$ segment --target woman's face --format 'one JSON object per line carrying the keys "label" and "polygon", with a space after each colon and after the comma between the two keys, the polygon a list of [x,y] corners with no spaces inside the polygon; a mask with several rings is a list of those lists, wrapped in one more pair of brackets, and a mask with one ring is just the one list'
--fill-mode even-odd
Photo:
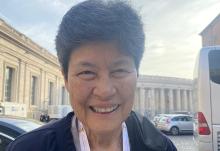
{"label": "woman's face", "polygon": [[71,104],[75,113],[77,117],[83,124],[87,129],[96,132],[101,133],[110,132],[116,130],[121,127],[122,122],[127,118],[132,108],[134,97],[137,77],[137,73],[134,62],[132,58],[121,53],[119,51],[115,45],[110,43],[89,43],[91,44],[84,45],[80,47],[73,52],[70,57],[68,71],[68,77],[65,83],[67,89],[70,95]]}

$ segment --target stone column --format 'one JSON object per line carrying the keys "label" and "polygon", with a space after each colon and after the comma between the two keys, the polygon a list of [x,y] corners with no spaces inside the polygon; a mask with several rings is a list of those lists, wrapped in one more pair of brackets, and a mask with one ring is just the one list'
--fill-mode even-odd
{"label": "stone column", "polygon": [[54,94],[56,94],[52,97],[54,97],[53,105],[57,105],[59,97],[59,92],[60,94],[59,90],[59,86],[58,88],[59,82],[57,75],[55,78],[54,85]]}
{"label": "stone column", "polygon": [[184,106],[184,110],[187,111],[188,109],[187,105],[188,106],[187,94],[187,90],[183,90],[183,96],[184,94],[183,99],[184,104],[183,102]]}
{"label": "stone column", "polygon": [[[17,91],[18,95],[18,103],[22,103],[21,104],[25,102],[23,102],[24,100],[24,89],[25,85],[24,84],[25,82],[23,81],[27,80],[23,77],[25,77],[25,63],[23,61],[19,60],[19,66],[18,70],[19,70],[18,74],[19,72],[18,77],[18,83],[19,91]],[[36,98],[39,99],[36,101],[39,101],[40,97]]]}
{"label": "stone column", "polygon": [[169,113],[172,113],[174,109],[173,95],[173,90],[171,89],[169,89]]}
{"label": "stone column", "polygon": [[194,105],[192,95],[192,90],[189,90],[189,100],[190,112],[193,112],[194,110]]}
{"label": "stone column", "polygon": [[133,108],[135,112],[136,110],[137,112],[138,108],[139,104],[138,106],[139,100],[139,90],[138,92],[139,88],[136,88],[135,93],[134,103]]}
{"label": "stone column", "polygon": [[46,70],[45,72],[42,68],[41,73],[41,81],[42,79],[41,84],[41,93],[42,101],[41,99],[42,103],[42,108],[45,110],[49,109],[48,108],[48,95],[47,97],[48,89],[48,85],[46,77]]}
{"label": "stone column", "polygon": [[165,113],[165,100],[164,89],[160,89],[160,99],[161,105],[160,103],[161,109],[161,113]]}
{"label": "stone column", "polygon": [[145,89],[144,88],[140,88],[140,110],[139,110],[142,115],[144,115],[145,109]]}
{"label": "stone column", "polygon": [[151,107],[150,96],[150,89],[149,88],[145,88],[145,115],[147,112],[147,116],[150,117],[151,116],[151,112],[150,114],[151,111]]}
{"label": "stone column", "polygon": [[177,89],[176,93],[177,91],[177,111],[180,111],[181,109],[181,100],[180,93],[180,89]]}
{"label": "stone column", "polygon": [[4,78],[5,74],[4,69],[5,71],[3,64],[3,53],[1,51],[3,50],[0,50],[0,73],[1,73],[0,77],[1,75],[0,80],[1,78],[0,83],[0,102],[3,102],[4,98],[2,97],[4,96],[3,91],[4,81],[2,80],[6,78]]}
{"label": "stone column", "polygon": [[24,95],[23,99],[24,97],[23,103],[26,104],[27,108],[27,112],[29,109],[29,104],[30,106],[29,99],[29,93],[30,85],[28,84],[31,84],[27,81],[31,80],[27,77],[29,77],[28,70],[28,65],[25,61],[24,65],[24,69],[25,67],[24,72],[24,80],[25,78],[24,83]]}
{"label": "stone column", "polygon": [[156,110],[155,96],[155,93],[154,88],[151,88],[151,89],[150,93],[151,91],[150,95],[151,107],[152,116],[155,116]]}
{"label": "stone column", "polygon": [[137,89],[137,94],[136,107],[136,111],[139,112],[140,112],[140,88]]}
{"label": "stone column", "polygon": [[[57,100],[58,105],[62,105],[63,101],[65,105],[66,101],[66,91],[62,81],[63,79],[60,77],[58,77],[58,95],[59,93],[58,102]],[[62,95],[64,95],[64,100],[62,100]],[[64,93],[63,90],[63,86],[64,88]],[[65,94],[62,94],[63,93]]]}

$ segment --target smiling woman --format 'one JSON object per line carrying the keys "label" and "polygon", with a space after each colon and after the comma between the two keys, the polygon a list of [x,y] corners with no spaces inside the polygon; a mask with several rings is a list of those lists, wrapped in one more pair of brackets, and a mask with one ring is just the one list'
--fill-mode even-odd
{"label": "smiling woman", "polygon": [[123,121],[125,121],[128,115],[131,110],[133,103],[136,84],[137,74],[133,59],[130,57],[122,54],[113,44],[109,43],[96,43],[92,44],[87,44],[80,47],[73,52],[70,57],[68,72],[68,77],[65,81],[67,89],[70,94],[70,99],[74,110],[77,117],[83,124],[88,130],[91,135],[93,131],[97,134],[105,132],[111,134],[115,131],[119,130]]}
{"label": "smiling woman", "polygon": [[59,151],[63,150],[68,151],[176,151],[175,147],[169,139],[162,134],[145,118],[135,114],[132,110],[140,61],[142,57],[144,49],[144,36],[143,27],[140,19],[136,12],[125,2],[113,1],[88,0],[73,7],[65,14],[60,25],[56,39],[56,47],[59,60],[62,68],[66,89],[68,90],[72,107],[74,111],[62,119],[16,139],[9,147],[8,151]]}

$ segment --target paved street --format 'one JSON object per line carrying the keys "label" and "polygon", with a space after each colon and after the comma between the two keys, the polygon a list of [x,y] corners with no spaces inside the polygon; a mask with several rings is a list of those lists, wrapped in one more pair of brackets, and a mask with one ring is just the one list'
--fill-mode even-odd
{"label": "paved street", "polygon": [[196,151],[194,143],[193,136],[191,135],[186,135],[176,136],[172,136],[168,135],[168,136],[173,142],[176,146],[178,151]]}

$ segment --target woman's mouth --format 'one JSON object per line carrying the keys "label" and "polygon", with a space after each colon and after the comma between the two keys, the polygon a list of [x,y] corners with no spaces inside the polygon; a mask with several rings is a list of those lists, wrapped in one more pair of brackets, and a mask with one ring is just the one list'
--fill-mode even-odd
{"label": "woman's mouth", "polygon": [[120,104],[115,104],[117,105],[114,105],[106,107],[100,107],[90,106],[90,109],[94,112],[98,113],[105,114],[113,112],[118,109],[119,105]]}

